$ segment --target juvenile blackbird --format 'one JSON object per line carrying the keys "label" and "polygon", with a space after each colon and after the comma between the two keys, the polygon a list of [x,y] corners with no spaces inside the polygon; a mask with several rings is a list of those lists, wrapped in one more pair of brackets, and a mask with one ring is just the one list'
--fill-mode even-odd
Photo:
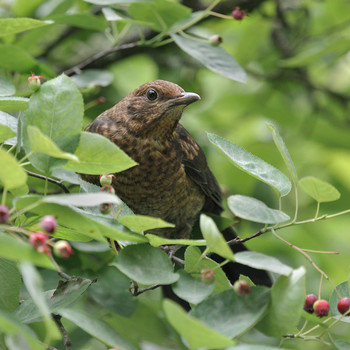
{"label": "juvenile blackbird", "polygon": [[[223,211],[221,191],[216,179],[209,167],[202,149],[179,122],[185,107],[201,98],[195,93],[185,92],[181,87],[173,83],[161,80],[156,80],[144,84],[130,93],[116,105],[102,113],[85,130],[101,134],[112,141],[139,164],[117,174],[112,183],[117,195],[137,214],[159,217],[168,222],[175,224],[175,228],[164,228],[151,231],[163,236],[173,238],[189,238],[192,227],[201,212],[219,214]],[[97,176],[83,175],[83,179],[98,185],[100,180]],[[236,245],[234,250],[245,250],[244,245]],[[225,233],[234,237],[232,229]],[[267,276],[262,270],[263,279]]]}

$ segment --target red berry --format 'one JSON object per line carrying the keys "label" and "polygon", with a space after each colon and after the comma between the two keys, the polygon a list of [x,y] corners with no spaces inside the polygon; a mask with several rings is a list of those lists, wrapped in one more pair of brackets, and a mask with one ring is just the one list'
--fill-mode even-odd
{"label": "red berry", "polygon": [[57,221],[55,217],[50,215],[45,215],[40,222],[40,226],[42,230],[50,234],[54,233],[56,230],[57,225]]}
{"label": "red berry", "polygon": [[305,310],[307,312],[312,314],[314,312],[314,308],[313,307],[314,303],[318,300],[318,298],[317,296],[313,294],[310,294],[305,297],[304,311]]}
{"label": "red berry", "polygon": [[244,281],[236,281],[233,286],[234,291],[238,294],[244,296],[251,293],[251,289],[248,283]]}
{"label": "red berry", "polygon": [[240,21],[245,17],[248,16],[246,12],[245,11],[240,9],[240,7],[235,7],[234,11],[232,13],[233,18]]}
{"label": "red berry", "polygon": [[210,282],[214,281],[215,277],[215,271],[209,268],[205,269],[202,269],[201,272],[201,280],[204,281]]}
{"label": "red berry", "polygon": [[112,183],[113,178],[115,178],[115,176],[110,174],[102,174],[104,175],[100,175],[100,185],[103,186],[107,185],[111,185]]}
{"label": "red berry", "polygon": [[33,233],[32,233],[29,239],[30,244],[36,249],[37,249],[42,246],[46,245],[46,243],[49,238],[50,237],[46,234],[41,232],[35,232]]}
{"label": "red berry", "polygon": [[3,223],[7,221],[10,217],[10,211],[8,207],[4,205],[0,205],[0,223]]}
{"label": "red berry", "polygon": [[[350,298],[348,297],[344,297],[340,299],[337,304],[338,311],[342,314],[345,314],[350,308]],[[350,316],[350,313],[349,313],[345,316]]]}
{"label": "red berry", "polygon": [[328,316],[330,305],[329,307],[329,302],[326,300],[321,299],[317,301],[316,301],[313,306],[314,310],[316,316],[321,317],[323,317]]}
{"label": "red berry", "polygon": [[64,240],[58,240],[54,245],[54,252],[56,255],[65,259],[67,259],[71,256],[70,255],[74,254],[74,251],[69,243],[70,242],[68,242]]}
{"label": "red berry", "polygon": [[41,78],[46,79],[42,76],[35,76],[33,72],[31,72],[31,77],[28,78],[28,82],[29,86],[30,87],[32,91],[34,91],[38,90],[41,85],[40,77]]}
{"label": "red berry", "polygon": [[40,245],[37,249],[38,252],[43,253],[49,256],[51,256],[52,255],[50,247],[46,244],[42,244],[44,245]]}

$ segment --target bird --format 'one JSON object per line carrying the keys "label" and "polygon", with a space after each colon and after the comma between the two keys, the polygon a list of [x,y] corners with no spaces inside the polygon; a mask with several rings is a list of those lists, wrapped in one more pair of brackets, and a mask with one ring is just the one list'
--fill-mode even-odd
{"label": "bird", "polygon": [[[86,131],[103,135],[114,143],[135,161],[137,165],[116,174],[113,178],[112,185],[119,198],[130,207],[135,214],[158,217],[176,226],[150,230],[150,232],[168,238],[187,238],[191,236],[192,228],[201,213],[219,215],[223,212],[222,195],[218,182],[208,165],[205,154],[198,144],[180,122],[184,109],[189,105],[199,100],[201,96],[192,92],[186,92],[177,84],[162,80],[154,80],[144,84],[128,94],[118,103],[101,114],[86,127]],[[265,271],[252,269],[236,263],[229,268],[232,280],[237,279],[241,271],[257,275],[251,279],[260,284],[270,285],[270,280]],[[99,185],[99,177],[91,175],[81,175],[84,180]],[[232,229],[228,228],[224,233],[225,238],[230,239],[237,237]],[[234,251],[247,250],[243,244],[237,244],[232,247]]]}

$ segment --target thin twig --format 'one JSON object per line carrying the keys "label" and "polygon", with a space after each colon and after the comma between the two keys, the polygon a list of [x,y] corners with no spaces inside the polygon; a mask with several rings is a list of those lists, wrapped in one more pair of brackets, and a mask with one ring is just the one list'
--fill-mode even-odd
{"label": "thin twig", "polygon": [[261,235],[267,231],[265,230],[259,230],[259,231],[252,235],[248,237],[242,239],[239,237],[237,237],[227,242],[229,246],[230,245],[234,245],[243,243]]}
{"label": "thin twig", "polygon": [[133,286],[131,286],[130,290],[133,296],[137,296],[145,292],[159,288],[160,286],[159,284],[149,287],[145,288],[141,288],[139,289],[138,285],[137,285],[133,283]]}
{"label": "thin twig", "polygon": [[72,343],[67,332],[64,327],[61,321],[62,316],[53,314],[53,318],[59,329],[62,335],[63,344],[66,350],[71,350],[72,348]]}
{"label": "thin twig", "polygon": [[63,181],[59,181],[52,178],[46,177],[46,176],[35,173],[28,170],[25,170],[29,176],[35,177],[46,181],[47,178],[47,181],[55,184],[62,188],[65,193],[71,193],[66,185],[64,185]]}

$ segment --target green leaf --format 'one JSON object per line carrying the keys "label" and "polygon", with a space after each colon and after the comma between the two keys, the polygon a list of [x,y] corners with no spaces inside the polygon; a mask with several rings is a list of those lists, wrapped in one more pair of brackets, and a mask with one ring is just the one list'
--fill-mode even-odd
{"label": "green leaf", "polygon": [[194,40],[175,34],[171,34],[172,38],[179,47],[188,54],[199,61],[205,66],[209,69],[229,79],[244,83],[246,82],[246,73],[231,55],[226,52],[222,47],[218,46],[213,46],[208,43],[205,43]]}
{"label": "green leaf", "polygon": [[16,0],[13,4],[12,9],[14,13],[17,17],[29,16],[34,14],[34,12],[38,7],[39,5],[45,1],[46,0],[33,0],[29,1],[25,0]]}
{"label": "green leaf", "polygon": [[100,31],[104,31],[106,28],[106,23],[104,19],[87,13],[73,14],[67,14],[49,16],[48,18],[58,24],[66,24],[75,27],[91,30]]}
{"label": "green leaf", "polygon": [[336,339],[338,340],[335,340],[333,344],[334,344],[336,350],[349,350],[350,348],[350,342],[348,342],[344,340]]}
{"label": "green leaf", "polygon": [[82,131],[79,144],[75,154],[79,159],[79,163],[73,162],[69,162],[63,167],[66,169],[85,174],[95,175],[106,174],[123,171],[137,164],[119,148],[112,142],[103,136],[95,133],[83,132]]}
{"label": "green leaf", "polygon": [[167,222],[159,218],[157,218],[141,215],[131,215],[129,216],[125,216],[119,219],[120,223],[137,232],[141,233],[141,232],[157,228],[175,227],[175,225]]}
{"label": "green leaf", "polygon": [[55,269],[51,261],[47,255],[38,252],[29,244],[21,240],[15,238],[6,233],[0,232],[0,257],[16,262],[21,261],[28,261],[35,265],[51,269]]}
{"label": "green leaf", "polygon": [[291,176],[294,183],[296,184],[298,181],[298,176],[293,162],[286,146],[276,127],[271,123],[266,123],[272,135],[274,142],[284,161],[287,167],[288,171]]}
{"label": "green leaf", "polygon": [[189,274],[183,270],[178,270],[177,272],[180,276],[179,280],[175,283],[172,287],[173,292],[180,298],[192,304],[198,304],[210,295],[214,289],[215,285],[214,282],[210,284],[194,278]]}
{"label": "green leaf", "polygon": [[17,46],[8,44],[0,44],[0,67],[8,70],[17,72],[26,73],[30,72],[31,70],[35,71],[39,64],[27,51]]}
{"label": "green leaf", "polygon": [[284,264],[276,258],[262,254],[262,253],[251,251],[244,251],[235,253],[235,261],[244,265],[250,266],[250,267],[258,269],[270,271],[279,274],[283,275],[288,276],[292,273],[293,269],[287,265]]}
{"label": "green leaf", "polygon": [[141,2],[135,3],[130,5],[128,10],[129,14],[135,19],[147,23],[147,26],[155,30],[160,32],[165,31],[171,27],[175,23],[181,19],[186,17],[190,15],[191,11],[189,8],[178,3],[166,0],[156,0],[151,2]]}
{"label": "green leaf", "polygon": [[29,125],[27,128],[28,137],[31,150],[33,152],[43,153],[52,157],[71,160],[77,162],[80,160],[74,155],[70,153],[64,152],[48,137],[41,132],[37,127]]}
{"label": "green leaf", "polygon": [[28,98],[20,97],[0,97],[0,110],[5,111],[17,111],[24,110],[27,108],[29,100]]}
{"label": "green leaf", "polygon": [[86,332],[107,345],[113,347],[125,350],[137,350],[134,346],[118,334],[115,329],[114,329],[106,323],[102,321],[97,319],[95,314],[89,314],[85,312],[79,310],[73,309],[63,309],[60,313],[63,317],[68,319]]}
{"label": "green leaf", "polygon": [[233,253],[223,236],[218,229],[213,219],[203,213],[200,217],[200,225],[201,231],[207,243],[207,246],[210,251],[219,255],[227,259],[234,261]]}
{"label": "green leaf", "polygon": [[[16,89],[14,85],[8,80],[1,76],[0,77],[0,96],[9,96],[13,95],[16,91]],[[0,19],[0,23],[2,20],[3,19]],[[0,35],[1,37],[1,33],[0,31]],[[1,28],[1,23],[0,26]]]}
{"label": "green leaf", "polygon": [[[45,83],[40,88],[36,93],[32,95],[28,108],[24,113],[23,132],[23,141],[26,154],[31,151],[29,136],[27,131],[29,125],[34,125],[45,135],[49,137],[63,152],[73,153],[78,145],[79,137],[82,125],[82,119],[84,114],[82,97],[76,85],[65,75],[60,76]],[[33,155],[29,158],[33,166],[46,174],[54,167],[58,167],[66,163],[66,160],[53,158],[45,154],[38,153]]]}
{"label": "green leaf", "polygon": [[271,346],[259,344],[240,344],[236,346],[225,349],[228,350],[279,350],[282,348],[278,347]]}
{"label": "green leaf", "polygon": [[16,134],[10,127],[0,124],[0,143],[1,143],[15,136],[16,136]]}
{"label": "green leaf", "polygon": [[93,85],[95,85],[105,87],[111,84],[113,80],[113,74],[110,72],[105,70],[95,69],[89,69],[85,70],[80,74],[73,75],[71,78],[76,85],[81,88],[83,87],[87,87]]}
{"label": "green leaf", "polygon": [[303,191],[313,198],[315,200],[320,203],[325,202],[329,202],[338,200],[340,198],[340,194],[338,190],[334,186],[315,177],[311,176],[300,179],[299,184]]}
{"label": "green leaf", "polygon": [[[77,277],[73,277],[68,281],[59,281],[57,288],[43,292],[40,296],[41,300],[47,306],[49,313],[57,313],[78,301],[86,290],[93,282],[88,279]],[[41,315],[32,299],[27,299],[19,305],[16,311],[16,316],[24,323],[33,323],[41,320]]]}
{"label": "green leaf", "polygon": [[[340,299],[338,295],[335,290],[333,290],[329,300],[330,306],[330,315],[334,316],[339,319],[343,322],[350,323],[350,318],[349,316],[343,317],[342,316],[338,310],[337,305],[337,304]],[[350,297],[349,285],[348,281],[346,281],[341,283],[336,286],[337,290],[342,297]]]}
{"label": "green leaf", "polygon": [[213,295],[194,308],[191,315],[218,332],[232,338],[239,336],[251,329],[266,313],[269,301],[270,292],[268,288],[260,286],[251,288],[251,293],[243,297],[234,292],[232,289]]}
{"label": "green leaf", "polygon": [[279,210],[269,208],[266,204],[254,198],[242,195],[233,195],[228,198],[228,205],[231,211],[237,216],[243,219],[255,222],[263,223],[268,224],[272,224],[284,222],[290,219],[288,215],[283,212]]}
{"label": "green leaf", "polygon": [[27,178],[27,174],[19,164],[16,158],[11,154],[0,148],[0,165],[1,163],[0,172],[0,181],[4,187],[10,190],[20,187],[26,184]]}
{"label": "green leaf", "polygon": [[169,258],[165,252],[158,248],[152,247],[146,244],[138,244],[136,245],[129,245],[122,249],[117,257],[116,262],[112,264],[131,279],[143,285],[170,284],[176,282],[180,278],[178,274],[173,272],[173,267]]}
{"label": "green leaf", "polygon": [[157,247],[163,245],[174,245],[178,244],[178,245],[199,246],[206,246],[206,243],[207,244],[205,240],[182,239],[170,239],[161,237],[157,235],[151,234],[146,234],[146,236],[152,246]]}
{"label": "green leaf", "polygon": [[136,2],[138,3],[142,1],[151,1],[149,0],[83,0],[86,2],[98,5],[106,5],[123,4],[130,4]]}
{"label": "green leaf", "polygon": [[168,321],[180,335],[184,337],[189,345],[190,349],[196,349],[200,348],[211,349],[225,348],[234,345],[234,341],[215,331],[189,315],[178,305],[173,301],[166,299],[163,303],[163,308]]}
{"label": "green leaf", "polygon": [[261,159],[240,147],[214,134],[207,133],[209,140],[227,155],[234,163],[237,167],[261,181],[262,181],[276,189],[281,196],[287,195],[291,189],[291,183],[288,178],[277,169],[272,166]]}
{"label": "green leaf", "polygon": [[0,283],[1,287],[0,292],[0,309],[7,311],[12,311],[18,306],[19,302],[21,282],[21,276],[17,267],[16,263],[2,258],[0,258]]}
{"label": "green leaf", "polygon": [[297,268],[288,277],[284,276],[280,276],[271,289],[271,293],[270,304],[266,316],[261,320],[257,326],[258,330],[269,336],[278,337],[284,336],[285,334],[294,333],[303,311],[303,308],[305,296],[305,274],[306,272],[304,267]]}
{"label": "green leaf", "polygon": [[0,124],[8,127],[14,132],[17,134],[17,126],[18,122],[17,118],[13,117],[13,116],[6,113],[0,111]]}
{"label": "green leaf", "polygon": [[102,12],[104,16],[107,21],[119,21],[125,19],[122,17],[115,11],[112,8],[108,7],[103,7],[102,10]]}
{"label": "green leaf", "polygon": [[0,37],[3,36],[16,34],[24,31],[54,23],[51,21],[42,21],[30,18],[1,18],[0,21],[1,32],[0,33]]}

